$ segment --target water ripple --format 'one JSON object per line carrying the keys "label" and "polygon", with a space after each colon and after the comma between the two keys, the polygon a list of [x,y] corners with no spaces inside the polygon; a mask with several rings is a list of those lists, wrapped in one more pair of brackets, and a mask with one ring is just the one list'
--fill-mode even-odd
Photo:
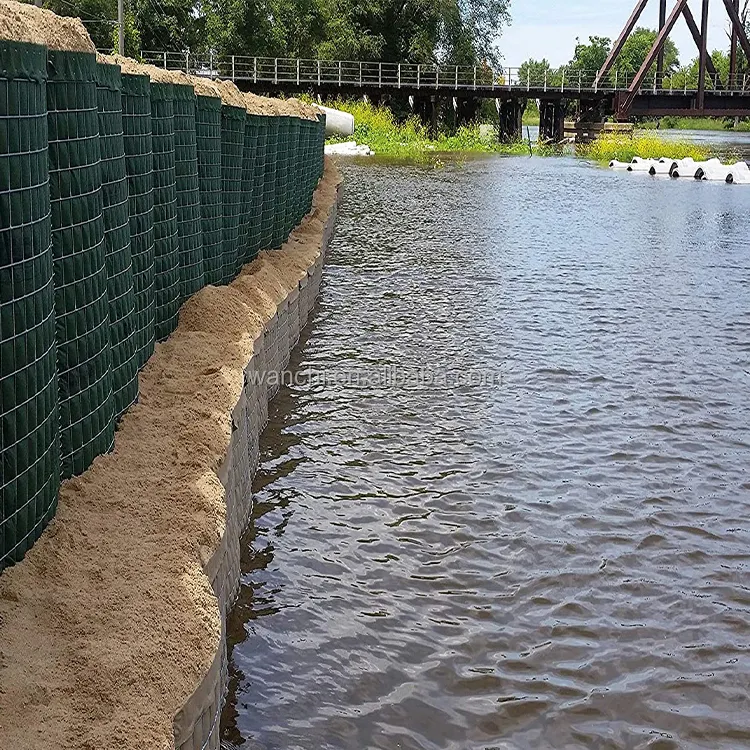
{"label": "water ripple", "polygon": [[223,719],[223,747],[265,750],[499,750],[593,748],[600,750],[736,749],[750,746],[750,483],[745,476],[750,454],[750,243],[746,230],[750,193],[724,186],[633,180],[569,160],[485,159],[437,170],[376,164],[346,166],[347,194],[325,277],[320,311],[292,366],[305,374],[274,402],[256,486],[256,513],[243,545],[243,586],[229,629],[232,650],[230,695]]}

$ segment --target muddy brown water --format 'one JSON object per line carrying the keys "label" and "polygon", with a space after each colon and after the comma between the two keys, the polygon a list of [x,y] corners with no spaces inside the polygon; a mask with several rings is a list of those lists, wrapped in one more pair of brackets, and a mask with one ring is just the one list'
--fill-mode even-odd
{"label": "muddy brown water", "polygon": [[343,163],[347,191],[327,265],[318,313],[291,365],[294,378],[273,403],[257,478],[255,515],[244,541],[241,596],[229,627],[231,685],[222,725],[222,747],[271,750],[451,750],[749,748],[750,729],[750,188],[616,174],[572,159],[490,158],[447,164],[444,169],[378,163]]}

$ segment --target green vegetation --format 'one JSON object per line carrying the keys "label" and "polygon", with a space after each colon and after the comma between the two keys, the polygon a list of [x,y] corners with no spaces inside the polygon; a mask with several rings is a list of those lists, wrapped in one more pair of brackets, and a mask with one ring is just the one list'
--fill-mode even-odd
{"label": "green vegetation", "polygon": [[475,153],[528,154],[528,144],[523,142],[508,144],[500,144],[491,132],[488,137],[484,137],[478,124],[461,127],[452,135],[441,133],[433,137],[417,117],[412,116],[399,123],[390,109],[359,101],[336,100],[330,106],[353,114],[355,119],[355,134],[348,138],[333,138],[328,142],[338,142],[352,139],[367,145],[378,155],[423,159],[442,153],[454,152]]}
{"label": "green vegetation", "polygon": [[[379,60],[384,62],[443,63],[469,65],[497,62],[496,40],[509,20],[509,0],[369,0],[365,3],[354,0],[231,0],[125,0],[126,32],[126,53],[137,57],[143,49],[207,55],[208,49],[221,55],[239,55],[357,60]],[[59,14],[81,17],[98,48],[112,48],[116,34],[117,0],[43,0],[43,5]]]}
{"label": "green vegetation", "polygon": [[735,126],[733,118],[695,118],[666,116],[661,118],[657,121],[653,120],[638,125],[640,129],[651,130],[657,129],[670,130],[728,131],[739,132],[750,132],[750,122],[742,121]]}
{"label": "green vegetation", "polygon": [[589,144],[581,145],[576,147],[576,153],[582,157],[601,162],[607,162],[614,159],[621,161],[631,161],[633,157],[638,156],[642,158],[660,158],[666,156],[675,159],[691,157],[697,160],[706,159],[709,155],[709,150],[706,146],[685,141],[673,140],[666,140],[652,133],[637,133],[633,137],[622,135],[604,135]]}

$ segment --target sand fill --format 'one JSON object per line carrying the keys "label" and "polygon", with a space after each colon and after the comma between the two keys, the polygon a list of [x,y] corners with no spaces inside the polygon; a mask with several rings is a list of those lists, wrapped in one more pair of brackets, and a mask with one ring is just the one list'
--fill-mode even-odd
{"label": "sand fill", "polygon": [[[23,561],[0,575],[0,748],[13,750],[172,750],[174,717],[210,669],[221,639],[221,614],[203,568],[218,549],[226,526],[225,492],[216,474],[225,458],[232,431],[231,413],[243,390],[243,371],[252,355],[255,338],[287,293],[293,273],[302,260],[320,254],[323,219],[334,206],[339,178],[330,162],[316,194],[316,212],[294,231],[289,242],[270,259],[265,255],[247,266],[229,287],[206,287],[182,307],[179,327],[166,342],[159,344],[140,376],[140,401],[123,417],[112,454],[99,457],[84,475],[63,483],[57,516]],[[286,254],[289,262],[275,262]]]}
{"label": "sand fill", "polygon": [[80,19],[59,16],[48,10],[29,4],[16,2],[12,0],[0,0],[0,38],[15,41],[21,41],[44,45],[54,50],[63,50],[95,53],[95,47]]}
{"label": "sand fill", "polygon": [[273,116],[277,114],[277,109],[276,100],[246,92],[244,95],[245,105],[249,113],[266,116]]}
{"label": "sand fill", "polygon": [[221,99],[221,91],[214,84],[211,80],[199,76],[189,75],[188,78],[195,90],[197,95]]}
{"label": "sand fill", "polygon": [[225,104],[241,108],[245,108],[246,106],[244,96],[234,83],[230,81],[216,79],[215,84],[221,93],[222,100]]}

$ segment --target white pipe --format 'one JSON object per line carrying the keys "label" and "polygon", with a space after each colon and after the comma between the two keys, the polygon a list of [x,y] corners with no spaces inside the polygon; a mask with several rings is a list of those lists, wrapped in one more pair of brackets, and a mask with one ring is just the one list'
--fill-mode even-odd
{"label": "white pipe", "polygon": [[656,164],[656,160],[650,159],[642,159],[638,157],[634,157],[631,163],[628,167],[628,171],[639,172],[648,172],[653,165]]}
{"label": "white pipe", "polygon": [[746,162],[738,162],[730,167],[730,170],[726,178],[726,182],[730,184],[750,184],[750,169]]}
{"label": "white pipe", "polygon": [[[686,157],[686,158],[677,160],[677,166],[672,168],[670,171],[670,175],[675,178],[686,175],[688,173],[695,163],[694,159],[691,157]],[[694,167],[693,169],[693,175],[694,173]]]}
{"label": "white pipe", "polygon": [[702,180],[705,169],[712,166],[720,166],[722,162],[717,158],[713,158],[708,160],[699,162],[692,161],[688,162],[681,168],[672,172],[672,177],[692,177],[698,180]]}
{"label": "white pipe", "polygon": [[354,133],[355,123],[353,115],[342,111],[319,105],[317,107],[326,114],[326,136],[335,135],[350,136]]}
{"label": "white pipe", "polygon": [[678,165],[676,161],[660,159],[656,164],[652,165],[649,171],[650,175],[670,175],[673,169],[677,169]]}
{"label": "white pipe", "polygon": [[626,170],[630,167],[630,163],[619,161],[615,159],[615,160],[610,161],[609,166],[610,168],[615,169],[622,170]]}
{"label": "white pipe", "polygon": [[701,179],[705,181],[721,181],[725,182],[733,167],[720,164],[718,165],[711,165],[704,167]]}

